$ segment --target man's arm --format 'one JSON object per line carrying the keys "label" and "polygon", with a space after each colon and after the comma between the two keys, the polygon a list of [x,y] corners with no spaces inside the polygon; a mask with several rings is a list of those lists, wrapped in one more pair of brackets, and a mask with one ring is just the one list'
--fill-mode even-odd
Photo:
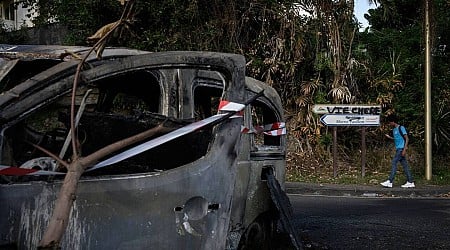
{"label": "man's arm", "polygon": [[402,152],[402,156],[405,156],[406,154],[406,150],[408,146],[409,138],[407,134],[404,134],[403,137],[405,141],[404,147]]}

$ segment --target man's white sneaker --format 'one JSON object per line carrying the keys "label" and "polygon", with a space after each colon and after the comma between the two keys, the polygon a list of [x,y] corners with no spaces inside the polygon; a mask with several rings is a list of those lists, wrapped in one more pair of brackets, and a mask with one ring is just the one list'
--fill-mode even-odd
{"label": "man's white sneaker", "polygon": [[414,182],[406,182],[405,184],[400,187],[404,188],[414,188],[415,186]]}
{"label": "man's white sneaker", "polygon": [[385,187],[392,188],[392,182],[388,180],[387,180],[384,182],[380,183],[381,185]]}

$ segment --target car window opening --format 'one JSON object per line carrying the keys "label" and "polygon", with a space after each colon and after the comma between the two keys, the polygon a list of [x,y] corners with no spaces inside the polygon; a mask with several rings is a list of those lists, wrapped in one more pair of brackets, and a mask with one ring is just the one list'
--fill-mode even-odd
{"label": "car window opening", "polygon": [[[276,123],[280,121],[275,112],[267,105],[261,101],[256,101],[251,107],[252,125],[262,127]],[[276,136],[272,135],[268,135],[267,133],[260,131],[262,132],[254,133],[252,135],[252,142],[254,146],[254,151],[269,150],[279,150],[279,146],[281,145],[281,135]]]}
{"label": "car window opening", "polygon": [[[163,123],[173,129],[179,128],[196,120],[201,120],[216,114],[222,92],[222,86],[218,87],[216,82],[210,86],[204,82],[194,89],[194,100],[190,101],[191,97],[185,97],[187,101],[185,105],[192,105],[192,118],[186,119],[169,118],[164,115],[162,83],[157,71],[142,70],[121,75],[117,75],[93,82],[79,87],[77,92],[76,105],[79,106],[84,95],[89,89],[90,93],[86,102],[86,107],[81,117],[78,127],[78,135],[83,155],[88,155],[103,147],[120,140],[142,132]],[[71,95],[68,94],[9,128],[5,132],[5,140],[1,162],[2,165],[20,166],[30,160],[48,156],[30,144],[35,144],[58,155],[69,131],[70,125],[70,103]],[[210,145],[212,141],[212,127],[206,127],[180,137],[118,163],[89,172],[83,175],[91,176],[159,172],[175,168],[197,160],[207,154]],[[70,146],[63,160],[68,160],[72,150]],[[22,177],[27,180],[33,178],[44,179],[49,177],[42,176],[38,177]],[[42,166],[32,166],[36,169],[42,169]],[[122,149],[121,152],[138,144]],[[112,156],[120,152],[114,152]],[[153,138],[149,138],[141,143]]]}

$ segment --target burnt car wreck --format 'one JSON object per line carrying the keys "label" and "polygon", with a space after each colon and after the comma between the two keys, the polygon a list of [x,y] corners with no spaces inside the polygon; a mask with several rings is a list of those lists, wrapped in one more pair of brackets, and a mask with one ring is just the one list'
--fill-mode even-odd
{"label": "burnt car wreck", "polygon": [[[164,123],[167,131],[127,147],[122,151],[109,155],[84,173],[78,184],[76,199],[72,208],[69,224],[61,243],[62,249],[238,249],[270,248],[274,234],[281,231],[289,236],[295,248],[302,248],[295,232],[289,223],[290,205],[284,190],[286,140],[283,113],[280,97],[272,88],[259,81],[245,76],[245,60],[241,55],[207,52],[167,52],[153,53],[124,49],[110,48],[105,50],[102,60],[90,58],[82,73],[76,96],[78,136],[82,155],[87,155],[105,146]],[[0,45],[0,209],[2,216],[0,223],[0,247],[27,249],[36,248],[48,222],[65,172],[62,166],[34,145],[44,148],[65,160],[70,160],[70,147],[67,143],[70,129],[70,104],[72,85],[78,61],[70,58],[70,54],[86,52],[86,48],[78,48]],[[241,107],[242,112],[232,109],[234,115],[220,115],[228,112],[224,105],[229,104]]]}

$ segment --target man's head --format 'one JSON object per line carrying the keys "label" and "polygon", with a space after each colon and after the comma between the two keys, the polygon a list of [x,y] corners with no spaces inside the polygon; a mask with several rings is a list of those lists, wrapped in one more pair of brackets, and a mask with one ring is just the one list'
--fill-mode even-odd
{"label": "man's head", "polygon": [[387,119],[387,120],[391,126],[396,126],[394,125],[398,124],[398,119],[396,115],[392,114],[388,116]]}

